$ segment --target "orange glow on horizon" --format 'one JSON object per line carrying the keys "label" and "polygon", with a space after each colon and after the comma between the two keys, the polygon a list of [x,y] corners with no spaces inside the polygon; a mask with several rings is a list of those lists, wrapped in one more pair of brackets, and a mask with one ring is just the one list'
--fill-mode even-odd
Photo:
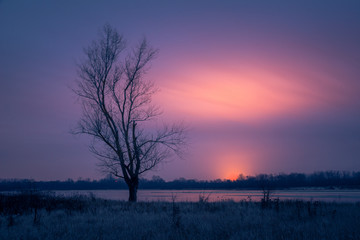
{"label": "orange glow on horizon", "polygon": [[239,176],[240,174],[247,175],[248,173],[248,169],[247,165],[250,160],[250,155],[247,155],[243,153],[236,153],[238,152],[228,153],[224,152],[224,153],[217,155],[214,159],[216,163],[215,166],[215,170],[220,179],[227,179],[232,181],[236,180]]}
{"label": "orange glow on horizon", "polygon": [[233,172],[235,173],[230,173],[226,176],[225,177],[226,180],[229,180],[234,181],[238,179],[238,176],[242,173],[237,173]]}

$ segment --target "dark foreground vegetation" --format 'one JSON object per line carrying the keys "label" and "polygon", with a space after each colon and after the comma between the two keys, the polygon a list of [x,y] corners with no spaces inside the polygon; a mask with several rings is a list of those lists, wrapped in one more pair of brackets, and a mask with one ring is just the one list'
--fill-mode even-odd
{"label": "dark foreground vegetation", "polygon": [[[327,171],[325,172],[317,172],[310,174],[296,173],[271,175],[273,174],[261,174],[254,176],[247,176],[239,175],[238,179],[234,180],[223,180],[219,179],[210,181],[206,181],[191,179],[178,179],[171,181],[166,181],[156,175],[151,179],[140,179],[139,185],[139,189],[170,189],[174,190],[191,189],[262,189],[265,187],[269,189],[298,188],[318,187],[325,188],[360,188],[360,172],[351,172]],[[22,180],[0,180],[0,191],[20,191],[32,189],[43,190],[84,190],[107,189],[127,189],[128,187],[124,181],[110,177],[99,180],[80,180],[75,181],[71,179],[64,181],[44,181]]]}
{"label": "dark foreground vegetation", "polygon": [[198,240],[205,239],[328,239],[360,239],[360,204],[293,201],[281,201],[269,199],[264,199],[260,202],[247,201],[235,202],[231,201],[213,202],[208,202],[206,197],[199,196],[199,202],[147,202],[131,203],[127,202],[102,200],[89,196],[57,197],[53,195],[29,192],[15,195],[0,195],[0,239],[127,239],[194,239]]}

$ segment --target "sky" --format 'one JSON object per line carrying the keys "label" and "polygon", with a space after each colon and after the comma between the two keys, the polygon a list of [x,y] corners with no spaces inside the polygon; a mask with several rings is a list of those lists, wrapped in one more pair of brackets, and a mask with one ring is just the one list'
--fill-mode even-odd
{"label": "sky", "polygon": [[265,0],[245,1],[230,0],[220,1],[207,0],[141,1],[95,1],[1,0],[0,5],[0,179],[27,178],[38,180],[95,179],[103,178],[104,174],[96,166],[97,160],[89,151],[90,138],[86,136],[75,136],[70,133],[81,115],[81,107],[71,88],[77,78],[76,63],[84,57],[82,49],[98,38],[98,32],[104,24],[109,23],[125,37],[129,46],[135,46],[144,36],[159,53],[146,77],[156,83],[160,90],[152,100],[163,109],[162,121],[167,122],[184,122],[189,126],[187,150],[182,159],[171,158],[143,177],[157,175],[167,180],[180,178],[205,179],[234,179],[240,174],[280,173],[325,171],[329,170],[360,171],[360,0],[339,1],[269,1]]}

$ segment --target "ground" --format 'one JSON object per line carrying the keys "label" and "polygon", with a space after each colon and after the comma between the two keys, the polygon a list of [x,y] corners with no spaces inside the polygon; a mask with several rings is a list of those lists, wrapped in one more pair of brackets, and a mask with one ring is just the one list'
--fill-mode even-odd
{"label": "ground", "polygon": [[249,201],[235,202],[230,201],[214,202],[208,202],[201,197],[198,202],[147,202],[131,203],[120,201],[110,201],[91,198],[74,198],[69,201],[62,200],[54,203],[62,206],[49,206],[43,207],[39,205],[26,210],[22,214],[4,210],[4,203],[0,217],[0,239],[125,239],[158,239],[192,239],[196,240],[207,239],[320,239],[360,239],[360,204],[292,201],[273,201],[266,203]]}

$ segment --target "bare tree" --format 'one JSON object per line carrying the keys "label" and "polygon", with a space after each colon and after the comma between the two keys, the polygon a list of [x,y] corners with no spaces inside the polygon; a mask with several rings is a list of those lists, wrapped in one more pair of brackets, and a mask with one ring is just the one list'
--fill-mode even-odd
{"label": "bare tree", "polygon": [[84,49],[85,59],[78,66],[79,79],[74,90],[82,104],[82,117],[73,133],[80,134],[86,134],[94,137],[89,149],[99,158],[103,170],[125,180],[129,189],[129,201],[136,202],[140,174],[152,169],[173,153],[179,153],[185,138],[184,129],[182,125],[163,126],[159,129],[155,129],[153,122],[161,113],[158,107],[151,103],[152,95],[158,91],[153,82],[145,80],[144,76],[149,68],[149,63],[156,57],[157,51],[150,47],[144,38],[136,48],[130,50],[124,57],[120,58],[121,53],[126,51],[126,45],[124,39],[117,31],[109,25],[105,25],[101,32],[99,40],[93,41],[91,45]]}

